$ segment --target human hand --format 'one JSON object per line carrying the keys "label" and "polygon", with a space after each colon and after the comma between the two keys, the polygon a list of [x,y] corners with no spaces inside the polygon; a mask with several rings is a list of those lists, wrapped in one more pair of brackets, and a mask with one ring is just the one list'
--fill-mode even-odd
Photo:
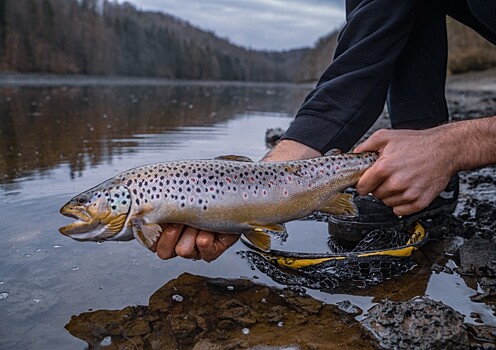
{"label": "human hand", "polygon": [[239,234],[229,234],[215,233],[201,230],[188,226],[180,224],[161,224],[163,230],[155,246],[152,247],[152,251],[156,252],[161,259],[169,259],[178,256],[185,258],[196,260],[201,259],[210,262],[216,259],[226,250],[236,242],[239,238]]}
{"label": "human hand", "polygon": [[[236,234],[225,234],[205,231],[184,225],[178,224],[162,224],[163,231],[156,244],[152,247],[152,251],[156,252],[161,259],[169,259],[178,256],[190,259],[201,259],[209,262],[214,260],[218,257],[238,240],[240,235]],[[276,145],[261,161],[281,161],[308,158],[320,156],[319,152],[298,142],[290,140],[283,140]]]}
{"label": "human hand", "polygon": [[377,151],[380,155],[379,159],[362,175],[356,186],[358,192],[363,195],[371,193],[393,209],[394,213],[399,216],[411,214],[427,207],[446,186],[450,178],[457,171],[452,161],[455,157],[452,140],[447,140],[441,128],[434,128],[420,131],[412,130],[379,130],[364,142],[355,148],[354,152]]}

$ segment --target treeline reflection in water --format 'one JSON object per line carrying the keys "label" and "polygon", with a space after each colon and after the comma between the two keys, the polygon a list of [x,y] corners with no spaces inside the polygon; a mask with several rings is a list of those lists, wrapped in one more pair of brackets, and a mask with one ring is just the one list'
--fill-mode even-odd
{"label": "treeline reflection in water", "polygon": [[144,135],[170,133],[185,127],[207,127],[224,122],[243,113],[262,111],[294,114],[307,92],[307,87],[271,85],[219,85],[213,84],[170,85],[157,87],[138,86],[50,87],[0,87],[0,184],[13,184],[18,178],[45,173],[57,165],[68,164],[71,170],[71,177],[85,169],[109,160],[114,156],[134,152],[137,146],[137,138]]}

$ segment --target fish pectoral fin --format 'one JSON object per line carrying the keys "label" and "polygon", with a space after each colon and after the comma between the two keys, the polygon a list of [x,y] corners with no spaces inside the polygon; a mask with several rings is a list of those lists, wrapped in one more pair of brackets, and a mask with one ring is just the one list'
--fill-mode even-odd
{"label": "fish pectoral fin", "polygon": [[240,161],[243,162],[252,162],[254,161],[250,158],[246,156],[232,155],[222,155],[214,158],[214,159],[219,160]]}
{"label": "fish pectoral fin", "polygon": [[259,249],[265,252],[269,252],[271,248],[271,236],[267,233],[260,229],[255,229],[251,231],[243,234],[250,243],[258,249]]}
{"label": "fish pectoral fin", "polygon": [[121,214],[116,218],[112,221],[107,224],[106,229],[107,232],[112,234],[112,235],[116,234],[121,231],[125,222],[127,215],[128,214]]}
{"label": "fish pectoral fin", "polygon": [[152,223],[147,223],[141,218],[135,218],[131,220],[133,234],[136,240],[144,246],[149,249],[153,246],[155,242],[160,235],[162,231],[162,229],[160,225]]}
{"label": "fish pectoral fin", "polygon": [[342,216],[358,216],[358,210],[353,200],[353,194],[339,193],[333,197],[324,207],[318,209],[318,210],[325,213],[337,215]]}

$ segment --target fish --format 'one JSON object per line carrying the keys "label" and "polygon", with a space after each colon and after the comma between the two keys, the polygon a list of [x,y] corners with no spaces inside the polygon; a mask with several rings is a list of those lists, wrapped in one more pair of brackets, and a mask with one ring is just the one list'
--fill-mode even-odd
{"label": "fish", "polygon": [[336,215],[357,216],[357,209],[353,202],[351,194],[341,192],[347,188],[356,184],[361,175],[379,158],[375,152],[335,154],[302,160],[278,162],[254,162],[245,157],[232,155],[203,160],[183,160],[154,163],[127,170],[72,198],[60,210],[61,214],[77,220],[59,229],[60,233],[79,241],[126,241],[135,239],[148,249],[153,247],[162,231],[160,224],[169,223],[182,224],[212,232],[241,234],[260,250],[269,251],[271,243],[270,231],[285,232],[284,223],[305,217],[317,211]]}

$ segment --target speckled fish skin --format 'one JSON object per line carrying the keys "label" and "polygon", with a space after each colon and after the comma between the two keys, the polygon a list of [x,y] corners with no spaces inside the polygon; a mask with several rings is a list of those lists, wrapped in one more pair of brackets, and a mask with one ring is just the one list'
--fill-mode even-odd
{"label": "speckled fish skin", "polygon": [[77,218],[76,222],[60,229],[61,233],[78,240],[127,240],[135,238],[148,248],[152,246],[161,232],[160,223],[179,223],[214,232],[248,234],[259,228],[271,228],[273,224],[282,223],[304,217],[315,211],[322,210],[341,191],[355,184],[361,175],[378,158],[376,153],[353,154],[349,153],[288,162],[252,162],[217,159],[173,161],[152,164],[128,170],[73,198],[61,210],[61,214]]}

